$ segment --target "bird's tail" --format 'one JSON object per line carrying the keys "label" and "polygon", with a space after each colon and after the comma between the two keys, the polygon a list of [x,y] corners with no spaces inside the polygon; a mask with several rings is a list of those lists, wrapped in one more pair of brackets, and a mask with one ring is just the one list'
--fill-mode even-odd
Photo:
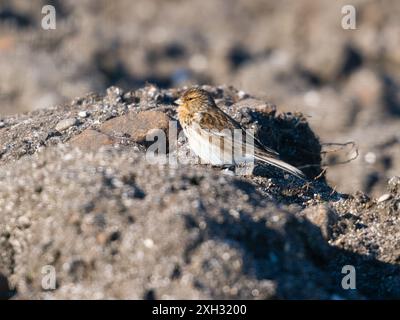
{"label": "bird's tail", "polygon": [[255,154],[255,158],[263,162],[265,162],[269,164],[279,168],[303,180],[306,180],[306,177],[302,171],[291,165],[283,161],[266,155],[260,154]]}

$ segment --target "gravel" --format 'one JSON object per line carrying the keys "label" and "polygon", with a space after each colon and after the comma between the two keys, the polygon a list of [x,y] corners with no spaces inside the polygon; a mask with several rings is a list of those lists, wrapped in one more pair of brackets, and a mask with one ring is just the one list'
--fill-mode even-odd
{"label": "gravel", "polygon": [[[103,95],[92,94],[76,99],[67,105],[4,118],[5,127],[0,130],[0,266],[1,294],[16,298],[51,299],[108,298],[141,299],[151,298],[170,299],[182,298],[225,299],[356,299],[372,298],[377,299],[400,298],[400,177],[393,177],[387,185],[385,201],[370,197],[361,192],[346,194],[338,192],[327,183],[319,167],[321,144],[301,114],[286,114],[267,102],[227,86],[216,87],[206,86],[226,112],[246,126],[254,126],[261,140],[279,151],[286,160],[296,165],[315,164],[306,171],[311,180],[307,185],[283,176],[279,171],[261,166],[250,176],[236,176],[214,167],[192,163],[176,166],[151,165],[144,157],[145,145],[131,140],[129,136],[100,133],[102,124],[127,114],[133,117],[147,110],[162,112],[171,119],[176,119],[175,107],[171,103],[183,89],[160,90],[152,85],[127,92],[113,86]],[[356,290],[344,290],[341,285],[344,265],[354,265],[357,275]],[[93,148],[75,146],[69,142],[85,133],[89,129],[93,138],[108,141]],[[58,122],[77,117],[83,109],[89,112],[85,121],[60,132],[53,130]],[[44,290],[41,285],[44,267],[55,267],[56,290]],[[178,142],[177,156],[184,156],[188,150],[185,138]],[[250,96],[253,102],[242,105]]]}

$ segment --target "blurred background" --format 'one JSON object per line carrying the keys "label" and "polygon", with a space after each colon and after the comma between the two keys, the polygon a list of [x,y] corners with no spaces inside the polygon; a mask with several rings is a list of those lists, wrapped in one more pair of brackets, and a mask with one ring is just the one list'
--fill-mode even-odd
{"label": "blurred background", "polygon": [[[349,163],[330,167],[327,174],[329,182],[341,192],[363,191],[376,196],[385,192],[386,180],[400,171],[400,0],[352,0],[348,1],[314,0],[170,0],[79,0],[48,1],[44,0],[0,0],[0,120],[8,115],[61,104],[92,91],[101,93],[112,84],[131,91],[150,82],[164,88],[195,84],[230,85],[276,104],[279,111],[301,111],[323,143],[355,141],[359,149],[359,158]],[[41,26],[43,5],[52,4],[56,9],[56,30],[44,30]],[[342,6],[352,4],[356,9],[356,30],[342,29]],[[325,156],[325,163],[332,164],[342,161],[333,154]]]}

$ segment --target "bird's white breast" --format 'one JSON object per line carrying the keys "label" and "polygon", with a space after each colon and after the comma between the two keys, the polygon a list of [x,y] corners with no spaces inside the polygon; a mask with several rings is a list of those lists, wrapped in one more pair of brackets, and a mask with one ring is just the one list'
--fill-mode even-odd
{"label": "bird's white breast", "polygon": [[[214,165],[231,165],[246,162],[254,162],[254,156],[245,154],[244,155],[233,153],[233,145],[232,137],[227,137],[215,135],[206,130],[202,129],[199,126],[194,125],[183,128],[188,140],[189,146],[194,153],[201,158],[202,162]],[[221,139],[223,139],[223,144],[221,143]]]}

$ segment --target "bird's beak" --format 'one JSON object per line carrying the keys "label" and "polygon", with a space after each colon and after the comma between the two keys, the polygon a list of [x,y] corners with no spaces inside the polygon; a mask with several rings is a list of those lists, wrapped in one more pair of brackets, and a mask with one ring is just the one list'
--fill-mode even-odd
{"label": "bird's beak", "polygon": [[182,100],[180,98],[174,101],[174,103],[178,105],[181,105],[182,104]]}

